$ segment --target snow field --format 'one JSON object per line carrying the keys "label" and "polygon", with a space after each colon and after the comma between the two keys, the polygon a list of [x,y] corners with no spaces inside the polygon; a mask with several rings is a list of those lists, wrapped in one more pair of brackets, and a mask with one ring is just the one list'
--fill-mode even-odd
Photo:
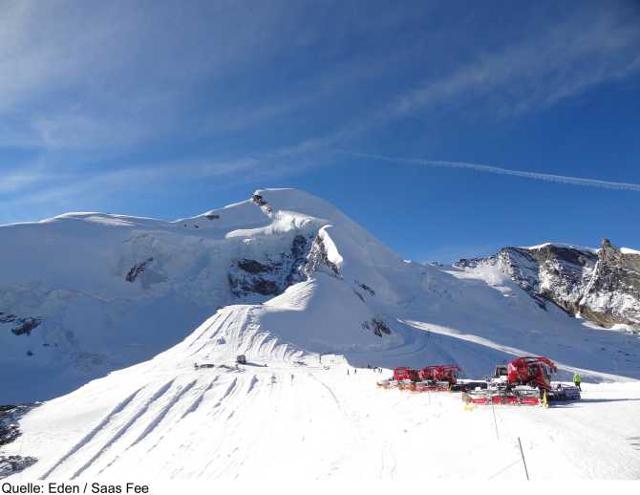
{"label": "snow field", "polygon": [[417,393],[380,389],[374,385],[385,373],[339,366],[327,370],[305,366],[264,368],[246,366],[239,370],[185,369],[176,374],[159,373],[146,385],[114,375],[109,384],[95,382],[34,412],[24,420],[26,439],[20,448],[42,460],[16,479],[122,479],[143,473],[147,479],[282,479],[402,479],[423,478],[450,480],[525,479],[517,441],[520,437],[531,479],[637,479],[640,475],[637,417],[640,410],[640,386],[636,383],[586,385],[582,402],[549,407],[465,407],[457,393]]}

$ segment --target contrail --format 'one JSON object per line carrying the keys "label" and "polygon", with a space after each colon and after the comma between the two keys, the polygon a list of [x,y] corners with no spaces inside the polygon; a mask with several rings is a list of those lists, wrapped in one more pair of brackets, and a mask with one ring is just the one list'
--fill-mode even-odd
{"label": "contrail", "polygon": [[422,159],[416,158],[406,158],[348,151],[346,150],[336,150],[339,152],[357,157],[366,158],[397,163],[404,163],[418,165],[424,165],[432,167],[467,169],[479,172],[513,176],[537,180],[566,184],[609,189],[635,191],[640,192],[640,184],[633,183],[619,182],[543,173],[515,170],[494,166],[472,163]]}

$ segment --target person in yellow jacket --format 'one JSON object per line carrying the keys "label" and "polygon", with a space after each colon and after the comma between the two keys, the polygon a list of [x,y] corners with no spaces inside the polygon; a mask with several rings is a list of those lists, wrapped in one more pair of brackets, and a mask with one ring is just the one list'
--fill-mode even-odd
{"label": "person in yellow jacket", "polygon": [[573,382],[576,387],[581,391],[581,377],[576,371],[573,376]]}

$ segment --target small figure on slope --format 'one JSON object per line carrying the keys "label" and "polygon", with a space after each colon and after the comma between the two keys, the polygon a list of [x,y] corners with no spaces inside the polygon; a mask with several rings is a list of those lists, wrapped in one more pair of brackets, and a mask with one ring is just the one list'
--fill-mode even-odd
{"label": "small figure on slope", "polygon": [[573,376],[573,382],[576,387],[581,391],[581,377],[576,371]]}

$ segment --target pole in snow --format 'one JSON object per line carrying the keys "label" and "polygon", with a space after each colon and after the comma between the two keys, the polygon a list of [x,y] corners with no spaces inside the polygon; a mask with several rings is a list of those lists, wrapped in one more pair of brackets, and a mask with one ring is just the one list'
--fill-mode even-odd
{"label": "pole in snow", "polygon": [[529,481],[529,475],[523,450],[520,437],[518,437],[518,442],[521,455],[524,468],[527,481]]}
{"label": "pole in snow", "polygon": [[496,433],[497,440],[499,440],[499,433],[498,429],[496,416],[495,411],[495,406],[492,400],[492,411],[494,422],[495,429]]}

